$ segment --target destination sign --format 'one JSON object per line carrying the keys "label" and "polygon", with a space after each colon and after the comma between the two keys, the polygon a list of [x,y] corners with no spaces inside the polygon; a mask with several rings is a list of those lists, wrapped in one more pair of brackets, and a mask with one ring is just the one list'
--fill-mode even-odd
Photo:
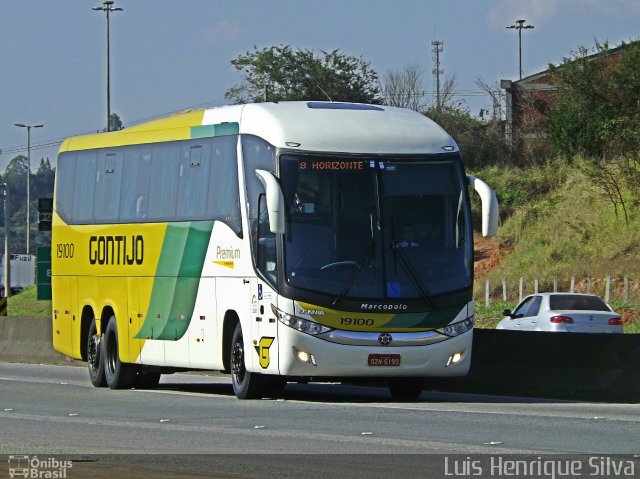
{"label": "destination sign", "polygon": [[306,160],[304,161],[300,161],[299,166],[299,170],[319,171],[326,170],[338,170],[342,171],[346,170],[351,171],[360,171],[365,169],[365,161],[361,161],[357,160],[353,161],[331,160]]}

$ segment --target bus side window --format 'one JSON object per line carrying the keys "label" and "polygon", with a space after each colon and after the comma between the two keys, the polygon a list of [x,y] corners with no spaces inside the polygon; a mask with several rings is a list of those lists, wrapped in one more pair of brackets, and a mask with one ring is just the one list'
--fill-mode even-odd
{"label": "bus side window", "polygon": [[123,223],[140,221],[145,219],[147,215],[147,211],[149,188],[149,175],[151,159],[151,149],[148,145],[127,147],[124,150],[124,155],[120,207],[119,221]]}
{"label": "bus side window", "polygon": [[75,224],[89,224],[94,223],[94,193],[96,185],[97,171],[97,150],[85,150],[77,152],[77,159],[74,183],[72,221]]}
{"label": "bus side window", "polygon": [[208,173],[208,192],[206,208],[206,214],[207,218],[225,222],[240,237],[242,237],[242,230],[240,206],[237,155],[237,136],[223,136],[209,140],[211,160],[211,166]]}

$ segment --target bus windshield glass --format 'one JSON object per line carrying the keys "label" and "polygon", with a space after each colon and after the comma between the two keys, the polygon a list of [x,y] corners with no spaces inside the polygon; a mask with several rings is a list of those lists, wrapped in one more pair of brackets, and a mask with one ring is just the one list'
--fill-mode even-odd
{"label": "bus windshield glass", "polygon": [[293,287],[334,295],[336,299],[384,298],[390,300],[422,299],[429,305],[432,295],[440,295],[470,287],[472,283],[472,254],[471,225],[467,194],[462,166],[458,155],[437,155],[410,159],[377,157],[373,159],[283,155],[280,159],[280,177],[288,212],[284,246],[285,273],[288,284]]}

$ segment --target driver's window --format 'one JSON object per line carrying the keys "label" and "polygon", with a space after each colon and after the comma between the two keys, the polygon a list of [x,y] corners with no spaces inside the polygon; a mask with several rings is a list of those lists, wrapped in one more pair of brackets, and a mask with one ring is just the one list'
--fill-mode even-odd
{"label": "driver's window", "polygon": [[529,317],[537,315],[540,307],[541,301],[541,296],[532,296],[527,298],[518,306],[514,312],[514,316],[522,318],[523,317]]}
{"label": "driver's window", "polygon": [[542,297],[540,296],[535,296],[529,307],[527,311],[527,316],[530,316],[529,317],[538,315],[538,314],[540,308]]}
{"label": "driver's window", "polygon": [[265,195],[261,194],[259,198],[258,205],[257,233],[256,248],[256,263],[258,270],[262,272],[269,281],[273,284],[277,284],[276,238],[275,234],[271,232],[269,222],[266,200]]}
{"label": "driver's window", "polygon": [[514,317],[525,317],[527,316],[527,312],[532,301],[534,297],[532,295],[531,297],[525,298],[521,304],[515,309],[513,313]]}

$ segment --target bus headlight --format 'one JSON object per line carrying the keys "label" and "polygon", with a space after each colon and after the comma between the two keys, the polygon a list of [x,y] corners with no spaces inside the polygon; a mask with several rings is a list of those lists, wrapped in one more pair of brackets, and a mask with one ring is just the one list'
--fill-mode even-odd
{"label": "bus headlight", "polygon": [[454,337],[464,333],[472,329],[475,319],[475,315],[462,321],[448,325],[443,328],[436,330],[440,333],[450,337]]}
{"label": "bus headlight", "polygon": [[315,322],[286,313],[278,309],[272,304],[272,311],[279,321],[283,324],[299,331],[313,336],[327,332],[331,330],[331,328],[326,327]]}

